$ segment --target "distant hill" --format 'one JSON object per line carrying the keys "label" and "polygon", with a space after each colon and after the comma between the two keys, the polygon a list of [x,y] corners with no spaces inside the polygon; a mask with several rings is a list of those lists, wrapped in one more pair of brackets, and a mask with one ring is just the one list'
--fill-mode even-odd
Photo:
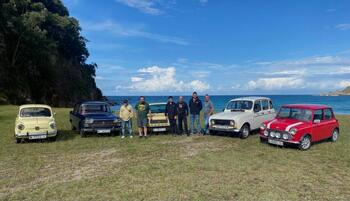
{"label": "distant hill", "polygon": [[350,86],[346,87],[345,89],[332,92],[321,94],[323,96],[350,96]]}
{"label": "distant hill", "polygon": [[86,47],[86,39],[79,34],[81,30],[78,20],[69,16],[69,12],[60,0],[4,0],[0,2],[0,96],[0,103],[22,104],[25,103],[45,103],[54,106],[70,106],[80,100],[93,100],[102,99],[102,92],[96,87],[95,78],[95,70],[98,66],[93,63],[86,63],[89,53]]}

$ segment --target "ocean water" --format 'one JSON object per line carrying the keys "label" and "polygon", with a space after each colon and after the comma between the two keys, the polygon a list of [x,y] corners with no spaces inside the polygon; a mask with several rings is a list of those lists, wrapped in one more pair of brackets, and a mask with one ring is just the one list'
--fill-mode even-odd
{"label": "ocean water", "polygon": [[[336,114],[350,114],[350,96],[338,96],[334,97],[328,96],[301,95],[300,95],[265,95],[265,97],[269,97],[273,100],[275,109],[280,109],[281,105],[288,104],[296,104],[300,103],[311,104],[321,104],[328,105],[332,107]],[[244,96],[226,95],[218,95],[216,96],[211,96],[211,101],[213,102],[216,112],[221,111],[229,100]],[[138,102],[139,96],[107,96],[108,100],[117,104],[113,106],[113,110],[118,110],[124,99],[128,99],[130,104],[134,106]],[[167,102],[167,96],[145,96],[148,103],[157,102]],[[187,103],[192,96],[184,96]],[[203,95],[198,97],[203,101],[204,101]],[[174,96],[174,100],[177,101],[178,97]]]}

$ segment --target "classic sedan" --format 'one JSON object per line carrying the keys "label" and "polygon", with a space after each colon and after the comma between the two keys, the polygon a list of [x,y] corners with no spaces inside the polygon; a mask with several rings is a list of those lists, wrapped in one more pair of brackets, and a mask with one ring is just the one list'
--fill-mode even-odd
{"label": "classic sedan", "polygon": [[120,118],[113,114],[109,104],[104,102],[94,101],[85,102],[77,103],[74,108],[70,113],[70,118],[71,126],[72,130],[79,130],[81,137],[85,137],[87,133],[108,134],[113,134],[120,131],[121,126],[121,122]]}
{"label": "classic sedan", "polygon": [[17,115],[15,126],[15,134],[16,142],[19,143],[23,141],[21,140],[27,139],[31,140],[38,139],[48,139],[52,141],[56,140],[57,133],[57,129],[54,117],[54,113],[52,111],[51,107],[47,105],[31,104],[26,104],[28,105],[23,105],[19,107],[19,111]]}
{"label": "classic sedan", "polygon": [[288,144],[295,144],[302,150],[306,150],[310,148],[313,142],[316,142],[328,139],[333,142],[337,141],[339,134],[339,124],[335,116],[331,107],[323,105],[294,104],[296,105],[286,105],[282,106],[277,116],[274,120],[264,122],[261,127],[260,132],[260,141],[281,146]]}

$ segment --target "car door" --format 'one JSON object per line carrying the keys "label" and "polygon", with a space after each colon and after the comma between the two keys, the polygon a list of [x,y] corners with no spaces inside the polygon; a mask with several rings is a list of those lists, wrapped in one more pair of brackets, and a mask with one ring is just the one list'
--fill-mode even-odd
{"label": "car door", "polygon": [[253,121],[251,125],[251,129],[253,130],[258,129],[263,122],[264,122],[265,116],[263,111],[262,110],[261,100],[256,100],[254,103],[253,110],[254,114]]}
{"label": "car door", "polygon": [[324,111],[323,109],[319,109],[314,111],[313,123],[312,136],[313,141],[318,141],[324,139],[325,134],[326,136],[327,131],[325,131],[325,130],[327,123],[324,119]]}
{"label": "car door", "polygon": [[72,113],[71,118],[72,124],[75,128],[79,128],[79,124],[80,120],[78,117],[79,113],[80,104],[76,104]]}
{"label": "car door", "polygon": [[262,101],[261,99],[262,111],[263,116],[264,114],[264,120],[262,121],[267,121],[272,119],[272,116],[270,108],[269,101],[268,99],[263,99]]}
{"label": "car door", "polygon": [[325,108],[323,114],[324,112],[324,136],[321,138],[325,139],[328,138],[332,136],[332,133],[335,128],[336,119],[335,118],[333,112],[331,108]]}

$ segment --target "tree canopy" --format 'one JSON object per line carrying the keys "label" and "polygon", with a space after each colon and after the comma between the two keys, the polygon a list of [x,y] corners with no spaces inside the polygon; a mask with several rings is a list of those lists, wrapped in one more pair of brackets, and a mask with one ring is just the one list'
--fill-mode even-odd
{"label": "tree canopy", "polygon": [[89,55],[86,45],[87,40],[79,34],[81,30],[78,20],[69,16],[69,12],[60,0],[0,0],[0,101],[15,104],[20,104],[29,102],[34,103],[45,103],[57,106],[68,106],[79,100],[86,99],[102,99],[102,92],[96,87],[95,78],[95,70],[98,66],[94,63],[87,63],[87,59]]}

